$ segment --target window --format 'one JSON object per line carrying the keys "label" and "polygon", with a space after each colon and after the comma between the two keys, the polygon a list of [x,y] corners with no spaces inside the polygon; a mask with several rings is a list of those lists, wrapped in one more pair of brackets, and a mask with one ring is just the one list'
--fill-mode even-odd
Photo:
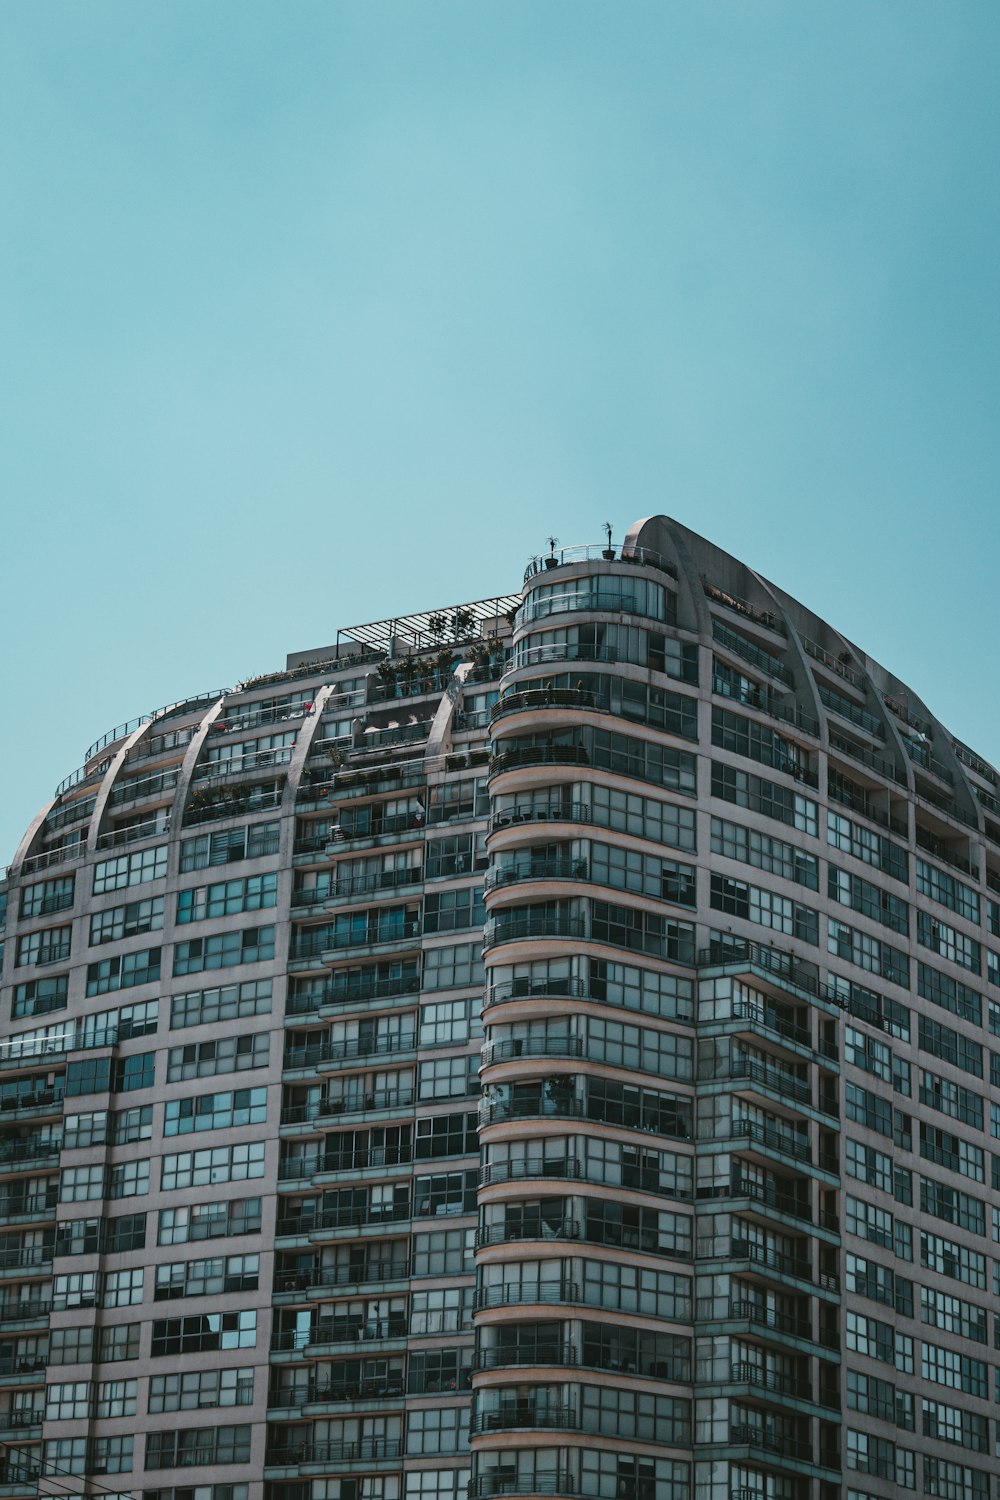
{"label": "window", "polygon": [[92,946],[162,929],[164,914],[164,898],[160,896],[105,909],[91,916],[89,941]]}
{"label": "window", "polygon": [[190,1428],[149,1433],[146,1438],[145,1467],[149,1469],[248,1463],[250,1459],[252,1429],[249,1425]]}
{"label": "window", "polygon": [[64,961],[70,957],[72,926],[66,925],[24,935],[18,938],[16,954],[16,966],[41,965]]}
{"label": "window", "polygon": [[232,1128],[266,1122],[267,1088],[256,1088],[184,1097],[168,1101],[165,1107],[163,1134],[167,1136],[225,1128]]}
{"label": "window", "polygon": [[713,908],[812,944],[818,944],[818,915],[815,910],[769,890],[713,873],[710,880],[710,900]]}
{"label": "window", "polygon": [[95,1414],[98,1419],[108,1419],[135,1415],[137,1408],[137,1380],[116,1380],[102,1382],[98,1385],[95,1407]]}
{"label": "window", "polygon": [[46,1388],[46,1422],[65,1421],[79,1419],[90,1419],[91,1413],[90,1386],[88,1381],[55,1383]]}
{"label": "window", "polygon": [[940,973],[921,961],[918,965],[918,994],[979,1027],[982,1023],[981,998],[974,990],[951,977]]}
{"label": "window", "polygon": [[161,1191],[169,1191],[217,1183],[260,1177],[264,1176],[265,1143],[261,1141],[176,1154],[167,1154],[162,1158],[161,1173]]}
{"label": "window", "polygon": [[89,1446],[87,1465],[89,1471],[93,1473],[123,1473],[132,1472],[134,1440],[133,1435],[96,1437],[92,1439]]}
{"label": "window", "polygon": [[935,919],[928,912],[921,910],[917,913],[918,941],[942,956],[978,975],[981,971],[981,955],[979,942],[950,925]]}
{"label": "window", "polygon": [[142,1303],[144,1274],[143,1268],[112,1271],[105,1274],[102,1305],[107,1308],[137,1304]]}
{"label": "window", "polygon": [[170,1263],[157,1266],[154,1300],[170,1300],[180,1297],[196,1297],[257,1289],[259,1278],[259,1254],[248,1254]]}
{"label": "window", "polygon": [[60,1174],[60,1202],[72,1202],[102,1199],[104,1195],[104,1169],[101,1164],[63,1168]]}
{"label": "window", "polygon": [[740,769],[713,762],[711,787],[713,796],[782,822],[802,832],[816,837],[818,833],[818,810],[816,802],[777,784]]}
{"label": "window", "polygon": [[50,879],[28,886],[21,891],[20,916],[23,920],[51,915],[72,907],[74,898],[74,875],[69,875]]}
{"label": "window", "polygon": [[918,892],[946,906],[976,925],[980,923],[980,905],[978,892],[951,874],[943,871],[918,856],[916,860],[916,883]]}
{"label": "window", "polygon": [[111,1085],[112,1091],[117,1092],[133,1091],[152,1087],[154,1083],[155,1052],[145,1052],[118,1059],[112,1070]]}
{"label": "window", "polygon": [[149,1386],[148,1411],[152,1413],[253,1404],[254,1371],[252,1367],[222,1369],[198,1370],[151,1376]]}
{"label": "window", "polygon": [[160,976],[161,951],[159,947],[108,958],[87,966],[86,994],[90,996],[102,994],[149,982],[158,981]]}
{"label": "window", "polygon": [[19,984],[15,988],[12,1009],[12,1019],[16,1019],[42,1015],[67,1008],[68,975],[61,975],[38,979]]}
{"label": "window", "polygon": [[275,930],[273,925],[220,934],[175,944],[173,972],[176,976],[272,959],[274,955]]}
{"label": "window", "polygon": [[187,873],[199,869],[278,853],[281,824],[275,822],[267,822],[198,836],[181,842],[180,873]]}
{"label": "window", "polygon": [[949,1349],[924,1341],[921,1346],[921,1375],[926,1380],[988,1400],[988,1368],[985,1362]]}
{"label": "window", "polygon": [[427,991],[454,988],[479,988],[483,982],[483,970],[481,945],[476,942],[429,949],[424,953],[424,984]]}
{"label": "window", "polygon": [[172,1082],[264,1067],[269,1063],[269,1033],[261,1032],[222,1036],[218,1038],[170,1049],[167,1063],[167,1082]]}
{"label": "window", "polygon": [[102,1362],[130,1361],[138,1359],[141,1324],[137,1322],[102,1327],[99,1331],[98,1340],[98,1359]]}
{"label": "window", "polygon": [[167,871],[167,845],[145,849],[100,862],[95,866],[93,894],[97,895],[121,889],[150,880],[163,878]]}
{"label": "window", "polygon": [[236,1236],[260,1232],[262,1215],[261,1198],[225,1200],[159,1210],[157,1244],[163,1246],[176,1245],[224,1236]]}
{"label": "window", "polygon": [[920,1016],[918,1020],[918,1044],[921,1049],[957,1066],[967,1072],[979,1078],[983,1078],[983,1047],[966,1036],[928,1017]]}
{"label": "window", "polygon": [[149,1192],[149,1159],[130,1161],[112,1166],[109,1171],[107,1197],[114,1199],[144,1195]]}
{"label": "window", "polygon": [[171,1029],[214,1023],[270,1013],[272,996],[272,980],[262,979],[177,995],[171,1001]]}
{"label": "window", "polygon": [[814,855],[807,853],[780,839],[714,816],[711,822],[712,852],[741,862],[814,890],[819,890],[818,861]]}
{"label": "window", "polygon": [[177,1318],[154,1320],[152,1325],[151,1356],[155,1358],[170,1355],[211,1352],[224,1349],[253,1348],[256,1344],[256,1310],[244,1310],[226,1313],[206,1313]]}
{"label": "window", "polygon": [[176,918],[178,925],[218,917],[274,907],[277,899],[277,872],[265,874],[181,891],[178,896]]}
{"label": "window", "polygon": [[921,1265],[945,1277],[966,1283],[980,1290],[986,1290],[986,1256],[935,1234],[922,1232],[920,1236],[920,1255]]}

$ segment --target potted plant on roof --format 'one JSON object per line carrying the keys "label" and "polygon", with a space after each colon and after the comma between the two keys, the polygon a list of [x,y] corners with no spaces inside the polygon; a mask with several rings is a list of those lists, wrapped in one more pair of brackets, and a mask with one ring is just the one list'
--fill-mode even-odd
{"label": "potted plant on roof", "polygon": [[555,569],[558,565],[558,560],[555,554],[555,548],[559,540],[554,536],[550,536],[547,538],[550,549],[550,554],[544,560],[546,569]]}
{"label": "potted plant on roof", "polygon": [[475,680],[482,680],[488,670],[490,663],[490,652],[489,647],[485,641],[477,640],[470,647],[469,655],[473,665],[473,676]]}
{"label": "potted plant on roof", "polygon": [[602,557],[606,560],[614,560],[615,556],[615,550],[612,545],[612,526],[610,522],[605,522],[603,526],[607,539],[607,545],[602,553]]}

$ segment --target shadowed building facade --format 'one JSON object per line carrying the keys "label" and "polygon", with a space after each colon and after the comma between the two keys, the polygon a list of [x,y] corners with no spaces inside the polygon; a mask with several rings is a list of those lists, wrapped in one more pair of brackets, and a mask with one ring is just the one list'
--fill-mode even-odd
{"label": "shadowed building facade", "polygon": [[334,647],[290,656],[286,670],[186,700],[108,732],[32,824],[7,875],[0,1056],[0,1496],[111,1492],[154,1500],[454,1500],[577,1495],[602,1500],[879,1500],[900,1494],[996,1500],[1000,1248],[1000,795],[997,771],[943,728],[914,693],[808,609],[690,530],[660,516],[633,525],[623,547],[556,550],[530,564],[519,593],[342,630]]}

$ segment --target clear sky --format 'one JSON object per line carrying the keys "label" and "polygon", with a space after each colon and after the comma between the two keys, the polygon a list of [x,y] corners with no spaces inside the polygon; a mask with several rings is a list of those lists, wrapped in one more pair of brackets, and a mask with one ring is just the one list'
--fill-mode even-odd
{"label": "clear sky", "polygon": [[332,642],[338,626],[518,589],[525,559],[553,533],[564,543],[601,539],[601,527],[663,510],[742,557],[828,618],[915,688],[954,731],[992,759],[1000,758],[997,680],[1000,10],[997,0],[191,0],[4,0],[0,7],[0,608],[3,620],[0,860],[9,859],[28,821],[104,729],[178,697],[283,665],[285,652]]}

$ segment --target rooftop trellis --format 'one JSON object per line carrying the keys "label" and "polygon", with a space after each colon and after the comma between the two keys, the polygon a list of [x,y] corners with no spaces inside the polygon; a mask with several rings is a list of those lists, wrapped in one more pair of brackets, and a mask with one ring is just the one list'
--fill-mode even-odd
{"label": "rooftop trellis", "polygon": [[521,594],[513,594],[396,617],[356,626],[343,628],[338,631],[337,646],[339,655],[342,638],[368,648],[398,655],[427,650],[481,637],[484,621],[495,629],[495,621],[503,619],[521,604]]}

